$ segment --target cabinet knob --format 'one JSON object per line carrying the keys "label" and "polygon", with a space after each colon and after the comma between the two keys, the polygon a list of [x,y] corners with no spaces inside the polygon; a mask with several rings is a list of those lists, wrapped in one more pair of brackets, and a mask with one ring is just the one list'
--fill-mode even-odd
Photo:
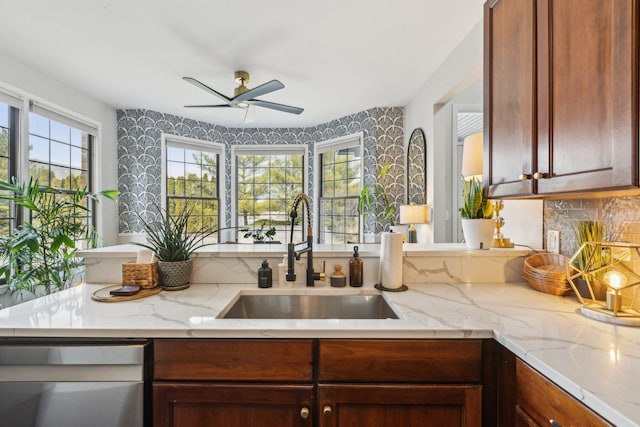
{"label": "cabinet knob", "polygon": [[300,411],[300,415],[302,419],[307,419],[309,416],[310,412],[308,408],[306,407],[302,407]]}
{"label": "cabinet knob", "polygon": [[332,409],[330,405],[325,405],[323,408],[323,414],[326,416],[331,416],[332,412]]}
{"label": "cabinet knob", "polygon": [[519,179],[522,181],[527,181],[525,180],[531,179],[531,175],[529,174],[524,174],[524,173],[519,175]]}
{"label": "cabinet knob", "polygon": [[546,174],[542,172],[538,172],[534,173],[533,177],[535,180],[544,179],[546,176]]}

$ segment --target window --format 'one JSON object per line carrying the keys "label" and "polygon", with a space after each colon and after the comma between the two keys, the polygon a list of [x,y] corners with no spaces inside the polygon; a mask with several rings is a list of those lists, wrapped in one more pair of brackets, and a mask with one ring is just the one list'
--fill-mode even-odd
{"label": "window", "polygon": [[163,166],[164,185],[163,186],[164,204],[168,214],[172,215],[185,208],[190,210],[192,221],[189,225],[189,231],[195,231],[203,228],[207,230],[218,230],[220,221],[220,192],[219,179],[220,169],[224,170],[224,149],[222,144],[206,142],[188,138],[162,134],[162,139],[164,159]]}
{"label": "window", "polygon": [[[32,103],[30,112],[28,116],[28,177],[22,177],[18,180],[26,181],[30,178],[38,181],[40,186],[53,188],[59,192],[61,197],[73,193],[77,190],[86,188],[92,192],[92,147],[98,130],[94,127],[40,105]],[[95,208],[93,202],[85,199],[87,210],[83,220],[88,227],[95,227]],[[86,247],[86,242],[78,241],[77,247]]]}
{"label": "window", "polygon": [[[8,103],[0,102],[0,179],[4,181],[10,181],[11,177],[16,175],[16,153],[18,122],[18,109]],[[0,236],[4,236],[9,235],[15,226],[15,217],[9,201],[4,200],[0,200]]]}
{"label": "window", "polygon": [[[307,169],[306,153],[307,145],[273,145],[271,146],[232,146],[233,168],[233,175],[235,179],[234,224],[240,227],[246,227],[253,231],[263,228],[264,232],[272,227],[276,228],[275,241],[288,242],[287,231],[290,231],[290,219],[289,214],[294,198],[305,190],[304,174]],[[253,242],[252,238],[244,238],[244,233],[238,233],[237,238],[239,242]],[[304,217],[300,211],[299,220]]]}
{"label": "window", "polygon": [[320,175],[318,202],[318,243],[335,244],[357,243],[360,239],[360,216],[357,211],[357,206],[362,184],[361,180],[363,164],[362,159],[362,136],[359,134],[318,144],[316,148],[316,156],[319,167]]}

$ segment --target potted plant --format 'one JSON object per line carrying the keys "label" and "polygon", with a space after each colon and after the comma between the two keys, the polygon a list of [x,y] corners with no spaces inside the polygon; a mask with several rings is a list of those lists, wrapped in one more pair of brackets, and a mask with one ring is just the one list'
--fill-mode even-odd
{"label": "potted plant", "polygon": [[[588,287],[590,283],[595,299],[600,300],[605,300],[607,287],[602,281],[605,271],[596,271],[609,264],[611,259],[609,251],[603,251],[602,248],[596,245],[586,245],[576,258],[574,267],[586,273],[585,275],[576,279],[576,284],[578,291],[583,298],[592,298]],[[601,243],[605,241],[605,228],[602,221],[588,220],[582,220],[577,222],[575,230],[577,244],[579,249],[584,243]]]}
{"label": "potted plant", "polygon": [[263,222],[260,227],[260,228],[252,230],[245,229],[240,231],[246,231],[243,238],[253,238],[254,243],[280,243],[278,242],[274,242],[273,239],[276,233],[276,228],[272,226],[269,229],[265,230],[265,225]]}
{"label": "potted plant", "polygon": [[493,203],[485,197],[484,190],[484,186],[479,179],[474,177],[467,180],[463,180],[463,206],[460,210],[462,221],[462,227],[467,248],[472,249],[489,249],[492,243],[495,226],[494,220],[492,219],[494,207]]}
{"label": "potted plant", "polygon": [[144,247],[154,252],[157,258],[161,285],[164,290],[179,290],[188,288],[190,284],[190,278],[192,267],[192,255],[197,249],[214,243],[206,243],[205,239],[217,231],[209,229],[204,226],[192,227],[192,214],[193,208],[185,204],[174,215],[169,215],[166,210],[156,206],[161,219],[149,222],[140,217],[144,229],[147,235],[147,243],[138,242],[137,245]]}
{"label": "potted plant", "polygon": [[14,178],[11,182],[0,181],[0,199],[12,202],[15,206],[26,209],[26,221],[19,225],[8,235],[0,238],[0,256],[6,261],[0,268],[0,275],[5,277],[7,290],[21,298],[45,295],[67,287],[71,284],[75,272],[82,264],[82,260],[75,256],[78,249],[75,244],[82,239],[88,247],[96,247],[98,239],[94,228],[86,222],[89,200],[97,201],[101,196],[114,201],[118,194],[117,190],[106,190],[93,193],[89,192],[86,187],[70,193],[39,185],[38,181],[32,179],[27,183],[18,184]]}
{"label": "potted plant", "polygon": [[395,220],[396,206],[392,197],[386,193],[384,184],[391,164],[386,164],[381,168],[380,175],[380,182],[376,181],[372,183],[365,184],[362,189],[359,198],[357,208],[358,213],[366,218],[367,215],[371,214],[375,214],[373,207],[375,201],[377,200],[383,207],[382,216],[382,220],[387,220],[390,226],[395,226]]}

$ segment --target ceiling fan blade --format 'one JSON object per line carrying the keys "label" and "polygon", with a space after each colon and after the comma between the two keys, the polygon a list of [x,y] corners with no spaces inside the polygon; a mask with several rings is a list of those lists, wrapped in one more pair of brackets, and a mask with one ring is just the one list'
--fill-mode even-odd
{"label": "ceiling fan blade", "polygon": [[191,77],[183,77],[183,80],[196,86],[218,97],[228,103],[230,103],[231,99],[206,85],[199,81]]}
{"label": "ceiling fan blade", "polygon": [[300,114],[305,110],[302,108],[296,107],[265,101],[253,99],[248,101],[250,104],[262,107],[276,110],[290,113],[295,114]]}
{"label": "ceiling fan blade", "polygon": [[284,86],[279,80],[273,80],[268,82],[247,91],[231,99],[231,101],[235,102],[239,102],[249,100],[266,94],[284,88]]}
{"label": "ceiling fan blade", "polygon": [[183,107],[188,108],[229,108],[233,107],[233,105],[223,104],[219,104],[215,105],[186,105]]}

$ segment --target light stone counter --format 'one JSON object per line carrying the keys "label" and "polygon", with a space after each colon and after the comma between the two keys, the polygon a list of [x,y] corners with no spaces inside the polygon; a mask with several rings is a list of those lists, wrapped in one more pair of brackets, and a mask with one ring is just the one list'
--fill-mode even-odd
{"label": "light stone counter", "polygon": [[[526,284],[502,283],[474,284],[450,283],[411,284],[408,292],[384,294],[404,318],[396,320],[246,320],[216,319],[220,311],[241,291],[273,293],[293,291],[276,288],[260,290],[255,286],[239,285],[195,285],[184,291],[166,292],[144,299],[118,303],[101,303],[91,300],[91,294],[101,285],[84,285],[0,311],[0,335],[6,337],[80,337],[269,338],[273,337],[296,338],[494,338],[547,377],[617,426],[640,426],[640,331],[634,328],[608,325],[584,317],[575,311],[579,306],[574,298],[552,296],[531,290]],[[362,290],[320,287],[312,289],[298,288],[292,292],[341,293],[377,292],[369,285]]]}

